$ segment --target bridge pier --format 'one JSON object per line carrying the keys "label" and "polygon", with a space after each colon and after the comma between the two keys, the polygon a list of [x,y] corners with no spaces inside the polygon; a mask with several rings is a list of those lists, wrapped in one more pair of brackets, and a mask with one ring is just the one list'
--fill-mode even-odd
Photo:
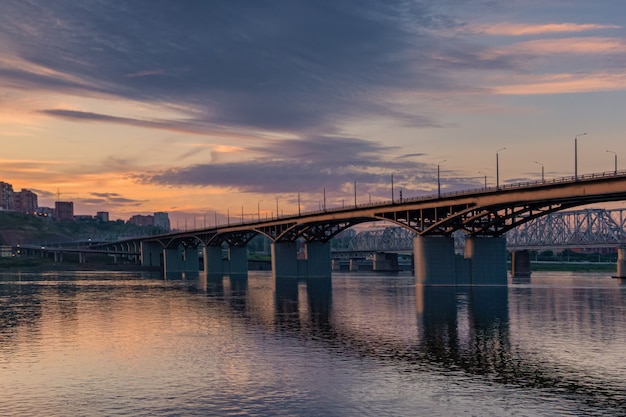
{"label": "bridge pier", "polygon": [[507,285],[506,254],[506,242],[504,237],[467,237],[465,243],[465,253],[463,258],[456,256],[454,250],[454,241],[453,237],[433,236],[419,236],[414,239],[415,284],[432,285]]}
{"label": "bridge pier", "polygon": [[248,272],[248,257],[247,248],[244,246],[230,246],[228,249],[228,270],[231,275],[246,275]]}
{"label": "bridge pier", "polygon": [[203,248],[203,252],[204,272],[207,276],[223,276],[223,269],[222,250],[221,246],[206,246],[206,244]]}
{"label": "bridge pier", "polygon": [[307,242],[305,248],[307,268],[306,267],[307,272],[306,277],[309,278],[330,277],[332,271],[331,258],[330,243],[324,242]]}
{"label": "bridge pier", "polygon": [[352,271],[357,271],[359,270],[358,259],[354,258],[352,258],[350,259],[349,270]]}
{"label": "bridge pier", "polygon": [[470,260],[470,276],[471,284],[476,285],[507,285],[506,252],[506,239],[503,237],[468,237],[465,241],[465,258]]}
{"label": "bridge pier", "polygon": [[198,251],[196,246],[189,246],[177,245],[176,247],[170,248],[166,248],[163,250],[164,256],[164,263],[163,268],[164,274],[175,272],[199,272],[199,258]]}
{"label": "bridge pier", "polygon": [[617,269],[615,278],[626,278],[626,246],[621,246],[617,248],[619,249],[618,250]]}
{"label": "bridge pier", "polygon": [[271,254],[272,270],[275,278],[292,277],[298,277],[298,271],[297,248],[296,242],[286,241],[280,241],[271,243]]}
{"label": "bridge pier", "polygon": [[374,254],[373,263],[372,267],[373,271],[399,271],[398,260],[398,253],[392,253],[378,252]]}
{"label": "bridge pier", "polygon": [[523,250],[519,251],[513,251],[511,255],[511,275],[514,277],[529,277],[531,274],[531,270],[530,255],[528,250]]}
{"label": "bridge pier", "polygon": [[416,284],[421,284],[428,285],[432,284],[441,285],[456,285],[455,264],[454,239],[450,237],[438,236],[416,236],[414,241],[415,277]]}
{"label": "bridge pier", "polygon": [[150,267],[162,265],[162,257],[164,256],[163,247],[159,242],[141,241],[140,243],[141,265]]}
{"label": "bridge pier", "polygon": [[338,259],[332,259],[331,264],[332,271],[340,271],[341,269],[340,260]]}

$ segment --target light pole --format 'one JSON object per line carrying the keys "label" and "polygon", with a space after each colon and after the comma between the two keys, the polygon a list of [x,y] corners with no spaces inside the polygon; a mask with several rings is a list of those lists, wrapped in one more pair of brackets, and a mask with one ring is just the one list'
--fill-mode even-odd
{"label": "light pole", "polygon": [[574,178],[577,182],[578,178],[578,156],[577,137],[587,135],[587,133],[585,132],[575,135],[574,148],[575,146],[574,153],[574,163],[575,167]]}
{"label": "light pole", "polygon": [[354,182],[354,207],[357,208],[357,196],[356,179]]}
{"label": "light pole", "polygon": [[541,166],[541,179],[542,183],[545,182],[544,175],[544,164],[541,162],[535,161],[536,164],[540,164]]}
{"label": "light pole", "polygon": [[606,152],[615,154],[614,155],[614,174],[617,175],[617,152],[609,150],[606,150]]}
{"label": "light pole", "polygon": [[299,191],[297,195],[298,205],[298,216],[302,215],[301,214],[300,196],[300,195]]}
{"label": "light pole", "polygon": [[506,150],[506,147],[502,148],[501,148],[496,151],[496,189],[499,190],[499,152],[502,151]]}
{"label": "light pole", "polygon": [[440,164],[444,162],[446,162],[446,160],[441,160],[443,161],[438,162],[437,167],[437,176],[438,194],[438,198],[441,198],[441,192],[440,173]]}
{"label": "light pole", "polygon": [[478,172],[479,174],[483,174],[484,176],[484,187],[486,191],[487,188],[487,175],[483,172]]}

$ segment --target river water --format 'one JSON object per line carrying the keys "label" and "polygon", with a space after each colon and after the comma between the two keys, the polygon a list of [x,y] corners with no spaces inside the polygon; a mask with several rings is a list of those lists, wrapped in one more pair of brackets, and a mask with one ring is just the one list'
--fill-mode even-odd
{"label": "river water", "polygon": [[626,283],[602,273],[535,272],[530,279],[512,282],[508,287],[420,287],[409,274],[337,273],[328,281],[275,281],[269,272],[250,272],[248,278],[207,279],[201,276],[167,280],[144,273],[96,272],[0,273],[0,416],[527,416],[626,416]]}

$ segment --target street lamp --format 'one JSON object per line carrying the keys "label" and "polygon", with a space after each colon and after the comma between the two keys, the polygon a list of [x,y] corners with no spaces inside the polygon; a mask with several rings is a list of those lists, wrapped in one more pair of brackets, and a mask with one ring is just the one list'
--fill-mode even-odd
{"label": "street lamp", "polygon": [[614,155],[614,174],[617,175],[617,152],[609,150],[606,150],[606,152],[615,154]]}
{"label": "street lamp", "polygon": [[575,159],[574,163],[575,167],[574,177],[577,182],[578,178],[578,154],[577,139],[580,135],[581,136],[587,135],[586,131],[585,133],[582,133],[575,135],[575,139],[574,144],[575,148],[574,151],[575,155]]}
{"label": "street lamp", "polygon": [[502,148],[501,148],[496,151],[496,189],[499,190],[499,152],[502,151],[506,150],[506,147]]}
{"label": "street lamp", "polygon": [[542,183],[545,182],[544,173],[544,164],[541,162],[535,161],[536,164],[540,164],[541,166],[541,179]]}
{"label": "street lamp", "polygon": [[354,182],[354,207],[357,208],[357,196],[356,179]]}
{"label": "street lamp", "polygon": [[486,191],[487,188],[487,176],[484,172],[480,172],[480,171],[477,173],[485,175],[484,176],[484,187]]}
{"label": "street lamp", "polygon": [[440,164],[447,161],[445,160],[441,160],[443,161],[438,162],[437,169],[437,176],[438,194],[438,198],[441,198],[441,192],[440,173]]}

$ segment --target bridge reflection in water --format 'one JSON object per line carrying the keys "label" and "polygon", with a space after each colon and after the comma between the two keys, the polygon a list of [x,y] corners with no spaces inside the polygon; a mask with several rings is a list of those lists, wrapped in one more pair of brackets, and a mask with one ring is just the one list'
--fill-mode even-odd
{"label": "bridge reflection in water", "polygon": [[[311,339],[348,354],[385,361],[391,361],[403,367],[424,371],[433,366],[446,368],[451,372],[460,372],[488,379],[492,383],[559,392],[595,406],[618,408],[626,405],[626,396],[620,394],[619,381],[608,379],[600,389],[596,378],[580,378],[579,365],[570,361],[565,368],[558,358],[543,355],[533,350],[533,342],[542,345],[544,341],[524,340],[525,329],[519,327],[525,316],[538,308],[549,317],[551,311],[567,311],[571,302],[566,288],[564,297],[545,299],[547,305],[539,306],[537,300],[546,295],[546,287],[531,288],[530,280],[523,281],[520,287],[494,286],[433,286],[415,285],[409,276],[391,276],[342,274],[333,284],[330,279],[272,279],[273,286],[265,287],[255,284],[250,290],[244,277],[239,280],[225,279],[231,289],[226,290],[220,279],[208,284],[201,278],[200,287],[207,295],[223,297],[232,308],[260,319],[261,324],[294,337]],[[611,328],[615,315],[610,313],[612,303],[623,307],[624,299],[607,299],[606,308],[599,306],[598,293],[582,291],[577,296],[577,317],[590,316],[589,320],[596,320],[594,326]],[[415,312],[412,319],[403,313],[411,309]],[[514,316],[515,330],[511,329],[511,312]],[[510,303],[511,290],[515,293],[514,304]],[[564,340],[578,336],[564,334]],[[559,290],[555,288],[547,292],[556,294]],[[589,341],[579,340],[583,345]]]}

